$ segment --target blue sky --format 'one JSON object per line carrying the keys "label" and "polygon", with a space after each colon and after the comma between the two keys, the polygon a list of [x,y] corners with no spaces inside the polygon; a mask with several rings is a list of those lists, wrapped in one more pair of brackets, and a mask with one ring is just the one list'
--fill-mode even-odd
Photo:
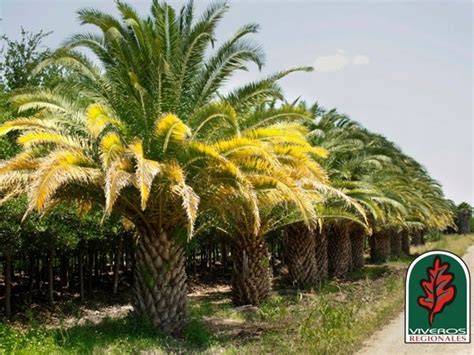
{"label": "blue sky", "polygon": [[[298,65],[314,65],[316,70],[312,73],[296,74],[281,81],[288,98],[301,97],[310,102],[317,100],[327,108],[335,107],[359,121],[371,130],[382,133],[423,164],[435,179],[442,183],[446,196],[458,202],[466,200],[474,204],[473,185],[474,172],[473,131],[472,30],[473,6],[470,1],[405,2],[387,1],[283,1],[262,0],[258,1],[231,1],[231,9],[220,26],[219,38],[226,38],[241,25],[250,22],[261,24],[260,32],[254,39],[263,45],[268,61],[261,74],[254,70],[240,74],[230,81],[228,85],[235,85],[255,79],[259,75]],[[21,26],[27,29],[37,31],[41,29],[54,32],[45,43],[54,48],[73,33],[81,31],[75,13],[78,8],[91,6],[114,12],[113,0],[78,1],[70,0],[0,0],[1,31],[12,38],[17,37]],[[132,1],[141,13],[146,14],[150,1]],[[198,10],[204,8],[208,1],[197,1]],[[169,1],[175,5],[182,5],[183,1]]]}

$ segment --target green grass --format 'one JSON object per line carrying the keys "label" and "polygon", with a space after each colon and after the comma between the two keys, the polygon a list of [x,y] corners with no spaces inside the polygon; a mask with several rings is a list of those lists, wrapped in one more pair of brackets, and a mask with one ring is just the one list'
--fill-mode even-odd
{"label": "green grass", "polygon": [[[69,328],[46,329],[39,321],[32,319],[29,325],[21,329],[0,323],[0,353],[31,354],[118,354],[151,351],[155,353],[223,353],[228,354],[277,353],[352,353],[360,347],[363,340],[398,314],[403,306],[404,274],[410,258],[381,265],[368,265],[364,270],[353,272],[345,282],[328,281],[314,291],[308,290],[295,291],[283,290],[272,295],[259,309],[247,312],[234,308],[227,294],[211,294],[192,298],[189,307],[189,321],[181,339],[175,339],[155,332],[146,322],[131,315],[116,319],[106,319],[97,324],[90,323]],[[464,236],[457,235],[436,237],[425,245],[411,249],[416,254],[432,249],[445,249],[462,256],[468,247],[474,244],[474,234]]]}
{"label": "green grass", "polygon": [[446,250],[454,253],[461,256],[465,253],[468,247],[474,245],[474,234],[462,235],[458,235],[445,235],[440,238],[442,239],[427,242],[425,245],[412,248],[412,253],[416,253],[420,254],[427,251],[436,249],[441,250]]}

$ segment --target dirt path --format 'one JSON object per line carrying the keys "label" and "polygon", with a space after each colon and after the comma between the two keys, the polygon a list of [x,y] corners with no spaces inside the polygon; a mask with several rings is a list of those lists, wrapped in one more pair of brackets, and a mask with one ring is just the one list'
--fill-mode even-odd
{"label": "dirt path", "polygon": [[[471,319],[471,344],[404,344],[404,316],[403,311],[397,318],[380,331],[374,334],[366,343],[365,347],[356,354],[363,355],[386,355],[419,354],[474,354],[473,333],[474,326],[472,316]],[[463,258],[470,271],[471,275],[474,274],[474,246],[470,246]],[[471,305],[474,305],[474,290],[472,282],[471,285]]]}

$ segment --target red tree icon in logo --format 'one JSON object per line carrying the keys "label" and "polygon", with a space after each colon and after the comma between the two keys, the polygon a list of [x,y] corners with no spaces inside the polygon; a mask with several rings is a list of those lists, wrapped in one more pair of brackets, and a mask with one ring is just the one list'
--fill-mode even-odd
{"label": "red tree icon in logo", "polygon": [[421,281],[421,285],[426,296],[422,296],[418,298],[418,304],[423,307],[429,310],[429,324],[432,325],[435,315],[441,312],[447,304],[454,300],[456,293],[455,287],[450,284],[454,278],[454,274],[448,272],[450,264],[446,263],[442,264],[440,258],[436,257],[432,268],[428,268],[427,273],[430,279]]}

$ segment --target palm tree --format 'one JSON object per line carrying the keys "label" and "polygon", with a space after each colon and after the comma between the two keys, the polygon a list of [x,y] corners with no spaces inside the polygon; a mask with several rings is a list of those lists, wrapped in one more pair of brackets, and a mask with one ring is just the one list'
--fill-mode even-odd
{"label": "palm tree", "polygon": [[[0,195],[6,200],[27,192],[29,200],[29,211],[36,210],[43,213],[62,200],[73,200],[84,207],[94,204],[103,205],[107,214],[118,213],[132,221],[140,235],[139,241],[134,303],[136,312],[151,319],[155,326],[166,332],[178,334],[184,325],[186,314],[186,279],[183,244],[192,235],[198,212],[233,207],[231,200],[245,207],[247,219],[244,225],[256,235],[260,226],[260,213],[257,198],[258,179],[244,173],[257,163],[250,151],[238,148],[247,145],[259,146],[266,134],[250,129],[246,138],[239,130],[238,117],[256,105],[280,98],[282,93],[275,81],[295,70],[278,73],[268,78],[233,91],[224,98],[217,91],[235,71],[246,69],[249,63],[263,65],[263,56],[259,47],[245,38],[258,30],[256,25],[246,25],[210,54],[205,55],[215,40],[215,28],[229,6],[224,3],[210,5],[196,21],[192,1],[177,13],[168,5],[153,0],[150,17],[141,18],[130,5],[117,1],[120,19],[93,9],[79,10],[80,22],[98,27],[99,33],[76,34],[39,66],[37,71],[49,65],[62,65],[71,75],[53,89],[39,89],[20,92],[11,99],[19,111],[33,115],[6,122],[0,129],[0,135],[19,130],[18,142],[23,151],[0,166]],[[232,148],[240,151],[238,164],[228,157]],[[96,56],[93,61],[77,48],[86,48]],[[277,182],[260,183],[270,191]],[[256,120],[263,119],[267,113],[251,116]],[[265,146],[259,149],[265,155]]]}
{"label": "palm tree", "polygon": [[330,270],[338,276],[344,275],[350,268],[347,264],[351,253],[353,267],[363,266],[364,235],[372,230],[373,234],[370,240],[372,248],[372,258],[377,261],[385,261],[390,255],[390,245],[396,257],[400,254],[403,231],[412,228],[422,229],[431,228],[443,229],[452,222],[447,201],[443,198],[440,186],[430,178],[426,171],[414,160],[402,153],[400,149],[381,135],[371,133],[346,116],[338,114],[335,110],[326,111],[316,104],[310,109],[315,118],[312,124],[309,138],[312,144],[326,148],[330,156],[321,163],[327,171],[332,185],[365,209],[370,228],[360,228],[358,223],[353,223],[350,218],[332,222],[329,229],[328,252]]}
{"label": "palm tree", "polygon": [[309,229],[305,224],[300,222],[289,225],[285,230],[286,234],[285,249],[289,274],[290,282],[299,286],[312,285],[323,279],[326,275],[323,275],[322,270],[323,269],[317,262],[315,253],[320,247],[318,243],[317,229],[313,230]]}
{"label": "palm tree", "polygon": [[[377,211],[371,198],[378,194],[374,189],[361,181],[362,177],[369,173],[373,170],[374,162],[381,158],[368,154],[364,135],[360,126],[355,122],[333,110],[327,112],[316,103],[310,110],[313,114],[314,119],[311,125],[311,131],[308,137],[312,144],[321,146],[327,149],[330,156],[322,162],[323,166],[328,172],[332,186],[338,190],[343,199],[329,201],[327,207],[332,208],[335,217],[327,216],[325,229],[327,244],[327,253],[330,274],[339,277],[345,276],[351,269],[363,267],[364,257],[365,236],[368,232],[367,225],[367,216],[371,215],[377,217]],[[349,201],[349,204],[341,204],[340,201]]]}
{"label": "palm tree", "polygon": [[298,222],[311,229],[315,226],[317,218],[313,204],[323,200],[325,195],[331,189],[327,185],[327,175],[313,157],[326,154],[325,149],[310,146],[305,137],[307,130],[300,122],[308,119],[307,113],[303,110],[285,105],[275,108],[270,105],[241,113],[238,121],[240,136],[247,140],[242,146],[229,145],[226,149],[225,156],[240,167],[243,174],[253,187],[259,212],[258,231],[254,227],[254,214],[251,209],[256,207],[239,201],[239,195],[234,196],[235,202],[226,197],[233,208],[225,211],[220,211],[219,223],[231,238],[234,270],[232,283],[234,292],[234,301],[238,304],[258,304],[269,294],[271,287],[271,277],[269,255],[265,239],[268,233],[289,224]]}
{"label": "palm tree", "polygon": [[466,234],[470,233],[470,223],[472,216],[473,212],[473,208],[466,202],[463,202],[458,205],[456,209],[456,223],[458,228],[458,232],[461,234]]}

